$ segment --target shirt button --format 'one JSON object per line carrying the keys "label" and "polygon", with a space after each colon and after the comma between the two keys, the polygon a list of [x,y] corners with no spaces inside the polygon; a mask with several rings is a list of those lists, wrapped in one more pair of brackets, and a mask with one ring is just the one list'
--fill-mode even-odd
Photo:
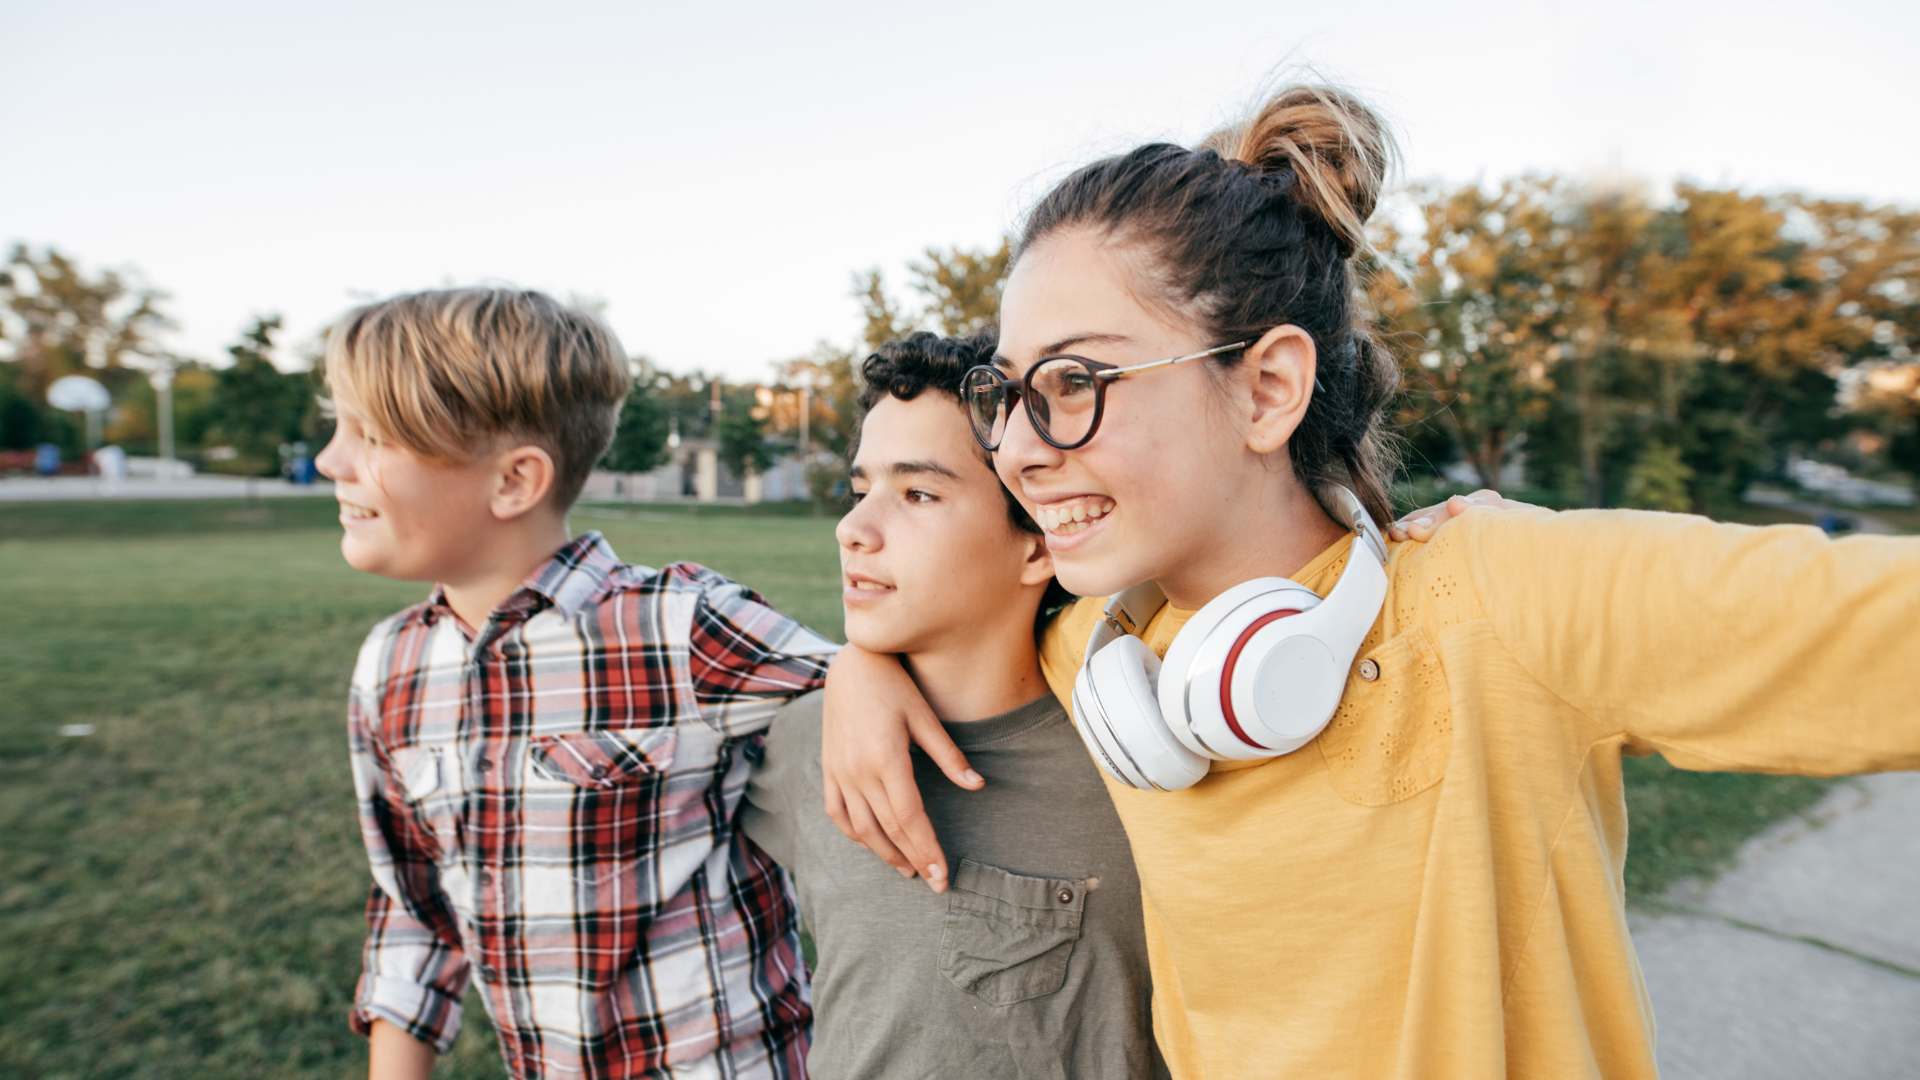
{"label": "shirt button", "polygon": [[492,875],[489,869],[483,868],[478,872],[478,880],[480,885],[484,887],[492,885]]}
{"label": "shirt button", "polygon": [[477,763],[476,768],[479,773],[487,773],[492,767],[492,762],[487,758],[483,757]]}
{"label": "shirt button", "polygon": [[1074,895],[1070,889],[1063,888],[1057,894],[1058,901],[1063,904],[1068,904],[1072,902]]}
{"label": "shirt button", "polygon": [[1363,681],[1371,682],[1378,680],[1380,673],[1379,666],[1375,660],[1369,658],[1362,661],[1359,666],[1359,674]]}
{"label": "shirt button", "polygon": [[596,765],[591,768],[590,773],[593,779],[598,780],[606,778],[609,770],[605,765]]}
{"label": "shirt button", "polygon": [[498,982],[498,969],[494,966],[490,964],[483,964],[480,969],[483,980],[490,983]]}

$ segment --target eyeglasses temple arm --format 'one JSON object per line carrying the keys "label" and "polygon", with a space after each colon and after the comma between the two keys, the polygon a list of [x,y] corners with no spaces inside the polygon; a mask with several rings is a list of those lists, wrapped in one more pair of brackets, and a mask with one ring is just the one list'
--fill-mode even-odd
{"label": "eyeglasses temple arm", "polygon": [[1097,372],[1095,377],[1110,382],[1124,375],[1179,363],[1245,347],[1252,343],[1244,341],[1184,356],[1160,360],[1127,367],[1115,368]]}

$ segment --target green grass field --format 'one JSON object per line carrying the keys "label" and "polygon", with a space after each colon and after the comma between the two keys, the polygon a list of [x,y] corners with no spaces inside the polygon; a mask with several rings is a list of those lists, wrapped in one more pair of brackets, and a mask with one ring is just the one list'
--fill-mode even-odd
{"label": "green grass field", "polygon": [[[330,499],[230,503],[97,503],[0,506],[0,597],[9,631],[0,689],[0,1076],[25,1080],[364,1076],[365,1046],[343,1023],[357,971],[367,873],[354,819],[343,732],[344,688],[359,641],[373,621],[424,596],[425,587],[361,576],[340,561]],[[837,639],[841,629],[831,517],[601,507],[578,515],[575,528],[599,528],[631,562],[699,561],[759,588],[776,605]],[[1817,800],[1824,783],[1792,778],[1683,774],[1656,760],[1627,762],[1634,835],[1627,879],[1636,896],[1723,863],[1746,835]],[[467,1030],[437,1076],[496,1077],[504,1075],[478,1000],[470,999]],[[88,737],[58,735],[66,724],[94,724]]]}

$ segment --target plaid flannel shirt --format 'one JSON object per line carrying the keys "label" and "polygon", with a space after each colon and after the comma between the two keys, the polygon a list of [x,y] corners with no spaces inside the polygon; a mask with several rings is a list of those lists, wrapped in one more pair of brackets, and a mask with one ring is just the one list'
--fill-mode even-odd
{"label": "plaid flannel shirt", "polygon": [[470,972],[476,973],[511,1073],[520,1078],[665,1077],[685,1063],[713,1077],[803,1077],[811,1014],[793,899],[784,873],[732,827],[750,767],[742,751],[785,699],[821,685],[833,645],[771,609],[752,591],[691,563],[654,570],[621,564],[598,533],[587,533],[542,566],[470,637],[437,588],[428,601],[381,622],[363,645],[353,679],[348,727],[361,823],[375,881],[367,907],[369,935],[351,1023],[362,1034],[383,1018],[445,1053],[458,1031]]}

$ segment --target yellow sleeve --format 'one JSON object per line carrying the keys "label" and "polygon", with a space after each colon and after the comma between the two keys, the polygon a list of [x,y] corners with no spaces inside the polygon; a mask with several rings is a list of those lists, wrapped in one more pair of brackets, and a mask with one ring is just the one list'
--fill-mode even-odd
{"label": "yellow sleeve", "polygon": [[1042,631],[1039,653],[1042,673],[1052,691],[1071,716],[1073,686],[1080,666],[1083,661],[1086,644],[1094,625],[1101,617],[1106,601],[1106,597],[1082,597],[1055,615]]}
{"label": "yellow sleeve", "polygon": [[1835,541],[1810,526],[1730,526],[1687,515],[1612,511],[1469,514],[1435,540],[1458,549],[1497,641],[1533,678],[1592,720],[1602,735],[1624,735],[1628,753],[1661,752],[1680,768],[1829,775],[1920,768],[1920,538],[1861,536]]}

